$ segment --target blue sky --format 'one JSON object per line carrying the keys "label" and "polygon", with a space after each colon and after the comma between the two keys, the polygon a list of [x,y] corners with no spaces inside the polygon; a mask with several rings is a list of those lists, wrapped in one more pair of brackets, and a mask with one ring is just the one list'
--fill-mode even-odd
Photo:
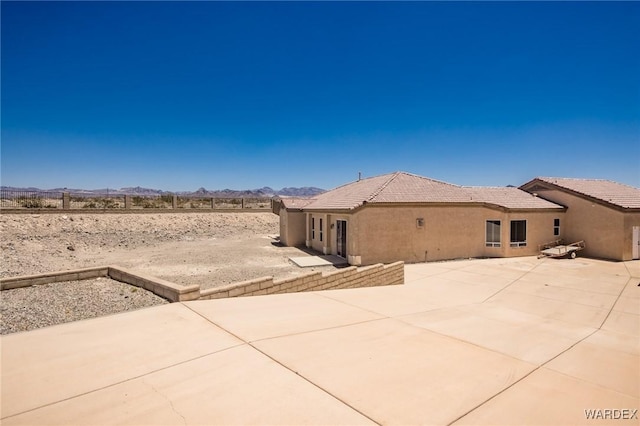
{"label": "blue sky", "polygon": [[462,185],[519,185],[539,175],[612,179],[640,188],[640,3],[550,2],[402,2],[1,2],[1,185],[82,188],[141,186],[169,190],[312,186],[331,188],[358,178],[402,170]]}

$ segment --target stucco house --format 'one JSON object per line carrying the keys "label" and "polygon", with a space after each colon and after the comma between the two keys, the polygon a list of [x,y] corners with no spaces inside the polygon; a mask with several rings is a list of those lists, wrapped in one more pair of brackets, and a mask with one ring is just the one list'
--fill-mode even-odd
{"label": "stucco house", "polygon": [[415,262],[474,257],[511,257],[537,254],[539,245],[565,237],[566,207],[544,199],[515,187],[464,187],[404,172],[388,174],[357,180],[309,199],[295,198],[279,198],[274,201],[274,212],[280,215],[280,237],[283,244],[290,246],[302,245],[322,253],[343,256],[353,265],[363,265],[396,261]]}
{"label": "stucco house", "polygon": [[565,222],[563,233],[565,239],[571,241],[584,240],[586,244],[584,255],[592,257],[626,261],[640,258],[640,189],[608,180],[542,177],[538,177],[519,187],[544,199],[566,207]]}

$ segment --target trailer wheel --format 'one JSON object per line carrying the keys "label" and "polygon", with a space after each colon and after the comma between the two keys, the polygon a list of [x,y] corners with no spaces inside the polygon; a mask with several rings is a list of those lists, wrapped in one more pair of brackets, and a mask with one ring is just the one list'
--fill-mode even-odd
{"label": "trailer wheel", "polygon": [[577,256],[576,252],[574,251],[573,250],[570,254],[570,258],[573,259],[575,259]]}

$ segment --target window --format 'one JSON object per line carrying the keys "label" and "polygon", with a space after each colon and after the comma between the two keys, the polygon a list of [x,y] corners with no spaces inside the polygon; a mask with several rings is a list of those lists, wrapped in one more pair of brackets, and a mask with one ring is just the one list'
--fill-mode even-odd
{"label": "window", "polygon": [[514,220],[516,221],[511,221],[510,246],[513,247],[522,247],[526,246],[526,220]]}
{"label": "window", "polygon": [[555,220],[554,218],[554,229],[553,227],[554,236],[559,236],[560,234],[560,219],[556,218]]}
{"label": "window", "polygon": [[315,239],[315,218],[312,217],[311,220],[311,226],[312,236],[312,240]]}
{"label": "window", "polygon": [[486,247],[501,247],[501,231],[500,233],[501,225],[501,221],[497,220],[487,220],[486,223]]}
{"label": "window", "polygon": [[323,220],[321,217],[319,220],[319,239],[322,243],[323,239]]}

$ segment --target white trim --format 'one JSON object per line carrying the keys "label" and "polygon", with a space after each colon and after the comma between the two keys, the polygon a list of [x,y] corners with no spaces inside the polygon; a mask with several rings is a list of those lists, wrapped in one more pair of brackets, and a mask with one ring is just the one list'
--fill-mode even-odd
{"label": "white trim", "polygon": [[[528,223],[529,222],[525,219],[510,219],[509,224],[509,243],[511,248],[513,248],[526,247],[527,245]],[[523,241],[511,241],[512,222],[525,222],[525,240]]]}
{"label": "white trim", "polygon": [[[499,248],[501,247],[502,235],[502,220],[500,219],[486,219],[485,222],[485,247]],[[487,239],[487,228],[488,222],[498,222],[499,231],[498,234],[498,241],[486,241]]]}

